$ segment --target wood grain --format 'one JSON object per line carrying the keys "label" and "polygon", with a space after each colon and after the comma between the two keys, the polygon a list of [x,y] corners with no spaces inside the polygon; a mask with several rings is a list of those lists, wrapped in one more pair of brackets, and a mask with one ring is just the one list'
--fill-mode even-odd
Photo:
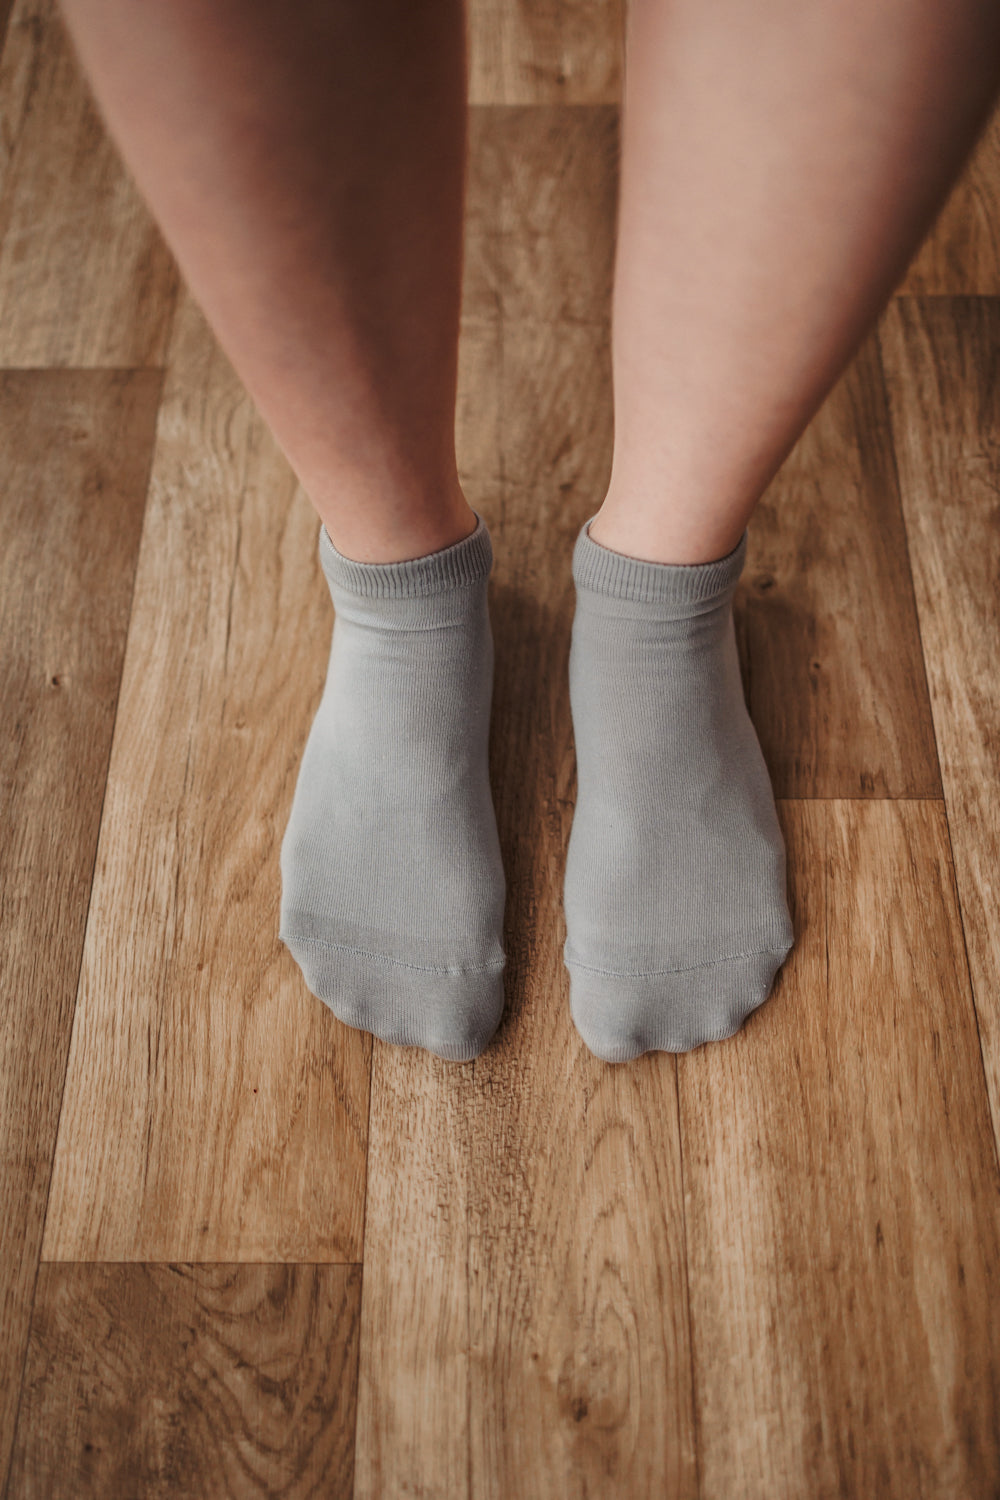
{"label": "wood grain", "polygon": [[[493,741],[497,813],[508,880],[508,1010],[496,1044],[475,1064],[470,1220],[470,1341],[477,1355],[470,1376],[471,1494],[491,1496],[694,1494],[696,1482],[682,1226],[683,1215],[673,1059],[647,1059],[635,1069],[608,1069],[587,1053],[570,1022],[561,948],[565,932],[561,904],[565,851],[575,797],[575,770],[566,673],[573,599],[570,565],[573,540],[607,484],[611,452],[610,350],[602,297],[589,303],[594,318],[539,322],[530,314],[504,317],[501,389],[504,512],[497,543],[493,601],[497,662]],[[515,231],[510,284],[523,267]]]}
{"label": "wood grain", "polygon": [[0,361],[6,366],[159,366],[163,362],[177,286],[175,264],[105,132],[52,0],[15,0],[0,64]]}
{"label": "wood grain", "polygon": [[973,153],[925,241],[911,263],[896,292],[906,295],[929,294],[1000,294],[1000,106],[988,122]]}
{"label": "wood grain", "polygon": [[[498,658],[496,701],[499,823],[508,879],[507,1010],[497,1043],[473,1065],[460,1069],[376,1045],[373,1065],[356,1491],[358,1497],[409,1492],[437,1496],[694,1494],[695,1482],[673,1060],[616,1072],[592,1059],[569,1024],[558,892],[573,788],[564,670],[568,614],[532,605],[525,564],[544,569],[547,557],[519,548],[517,529],[496,527],[505,545],[492,608]],[[567,511],[561,526],[547,515],[557,542],[564,545],[577,520]],[[550,572],[557,572],[566,546],[548,552]]]}
{"label": "wood grain", "polygon": [[472,104],[535,105],[617,103],[621,90],[625,0],[468,0],[469,99]]}
{"label": "wood grain", "polygon": [[18,1445],[14,1455],[7,1500],[78,1500],[133,1496],[149,1500],[250,1500],[254,1497],[348,1497],[352,1494],[353,1436],[361,1272],[353,1266],[84,1265],[42,1267],[33,1319]]}
{"label": "wood grain", "polygon": [[[584,159],[570,125],[542,111],[480,114],[481,142],[497,154],[474,169],[476,229],[493,254],[491,295],[466,299],[457,435],[469,501],[486,514],[496,544],[490,606],[497,652],[491,761],[507,884],[507,1008],[496,1043],[473,1065],[460,1069],[374,1046],[358,1422],[358,1497],[408,1492],[438,1496],[695,1494],[696,1481],[682,1237],[682,1204],[673,1061],[661,1058],[618,1073],[593,1060],[571,1026],[562,961],[561,883],[575,780],[566,675],[572,596],[570,558],[574,535],[606,483],[612,438],[605,280],[599,266],[555,300],[543,322],[530,288],[546,278],[556,286],[567,254],[554,225],[572,242],[595,210],[544,177],[545,152],[557,141],[556,162]],[[608,142],[609,114],[573,112],[584,142]],[[525,154],[516,171],[502,164],[516,141]]]}
{"label": "wood grain", "polygon": [[0,65],[0,363],[168,366],[141,550],[139,532],[160,376],[54,372],[0,376],[6,531],[0,562],[0,693],[14,732],[0,743],[2,1065],[0,1461],[15,1447],[8,1497],[68,1495],[564,1497],[939,1497],[1000,1495],[1000,1180],[988,1103],[1000,1121],[997,762],[999,303],[939,294],[1000,292],[1000,114],[993,121],[903,286],[931,297],[893,307],[790,456],[755,517],[737,611],[745,687],[778,792],[787,840],[797,945],[769,1002],[731,1042],[615,1068],[591,1058],[569,1022],[560,890],[576,785],[566,679],[575,532],[604,499],[613,437],[609,336],[621,77],[621,0],[471,0],[470,149],[458,425],[462,482],[495,538],[491,602],[497,652],[491,767],[507,880],[507,1011],[492,1049],[464,1067],[372,1043],[332,1020],[277,941],[278,847],[327,660],[332,614],[315,554],[318,522],[189,298],[175,305],[176,271],[104,133],[50,0],[16,0]]}
{"label": "wood grain", "polygon": [[0,1493],[8,1460],[46,1204],[129,615],[160,384],[155,373],[6,372],[0,375],[0,458],[3,540],[0,556],[0,703],[5,732],[0,738],[0,983],[4,1021],[0,1037]]}
{"label": "wood grain", "polygon": [[403,1494],[454,1498],[469,1495],[470,1345],[468,1267],[472,1066],[445,1063],[429,1055],[391,1048],[374,1042],[364,1251],[365,1281],[360,1338],[355,1499]]}
{"label": "wood grain", "polygon": [[752,518],[747,563],[737,594],[736,611],[748,701],[778,797],[938,797],[941,788],[877,344],[873,336],[866,343],[789,456]]}
{"label": "wood grain", "polygon": [[1000,1326],[994,1314],[1000,1289],[1000,1186],[988,1114],[943,805],[936,801],[784,803],[797,945],[770,1000],[731,1043],[685,1055],[678,1063],[693,1348],[703,1494],[741,1499],[879,1495],[880,1500],[994,1495],[1000,1482]]}
{"label": "wood grain", "polygon": [[503,319],[565,325],[608,321],[614,256],[614,227],[617,190],[618,115],[614,107],[484,108],[471,109],[466,220],[467,242],[463,311],[467,317],[499,316]]}
{"label": "wood grain", "polygon": [[46,1259],[358,1261],[360,1257],[365,1171],[369,1039],[342,1026],[305,988],[292,958],[278,941],[279,849],[303,746],[326,674],[332,614],[316,556],[319,523],[193,305],[186,299],[178,315],[161,413],[95,880],[43,1253]]}
{"label": "wood grain", "polygon": [[1000,847],[1000,677],[1000,302],[972,298],[940,300],[901,300],[890,309],[880,331],[891,400],[892,424],[952,840],[965,933],[995,1129],[1000,1148]]}

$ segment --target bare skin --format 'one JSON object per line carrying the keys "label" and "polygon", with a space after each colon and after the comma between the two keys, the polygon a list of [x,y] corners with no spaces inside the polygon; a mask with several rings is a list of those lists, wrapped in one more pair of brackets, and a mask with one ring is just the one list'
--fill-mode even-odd
{"label": "bare skin", "polygon": [[[717,0],[632,0],[629,19],[613,337],[616,437],[610,486],[590,534],[606,546],[657,562],[697,563],[721,556],[736,544],[760,495],[864,335],[955,179],[988,112],[1000,75],[1000,8],[991,0]],[[63,0],[63,11],[107,122],[202,308],[341,551],[363,562],[419,556],[469,535],[476,521],[458,482],[454,443],[465,137],[465,42],[462,0],[305,0],[293,7],[264,0]]]}
{"label": "bare skin", "polygon": [[607,547],[654,562],[695,563],[717,559],[735,547],[762,493],[874,320],[947,194],[987,116],[1000,74],[1000,9],[993,0],[713,0],[631,0],[629,22],[612,347],[616,436],[609,490],[589,534]]}
{"label": "bare skin", "polygon": [[210,323],[340,550],[355,560],[391,562],[437,550],[471,533],[476,523],[458,480],[453,437],[461,276],[466,74],[463,0],[297,0],[66,0],[62,10],[108,126]]}

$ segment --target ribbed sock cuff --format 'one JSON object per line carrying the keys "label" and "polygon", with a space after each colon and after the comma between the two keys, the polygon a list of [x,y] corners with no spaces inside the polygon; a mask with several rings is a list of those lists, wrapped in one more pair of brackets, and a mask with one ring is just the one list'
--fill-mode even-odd
{"label": "ribbed sock cuff", "polygon": [[321,565],[330,586],[365,598],[416,598],[471,584],[489,576],[493,560],[492,544],[485,520],[476,511],[477,528],[467,537],[442,549],[418,558],[392,563],[363,563],[344,557],[335,547],[323,525],[320,531],[319,549]]}
{"label": "ribbed sock cuff", "polygon": [[746,529],[733,551],[720,559],[702,564],[664,564],[634,558],[605,547],[589,536],[589,527],[596,514],[582,525],[575,543],[572,560],[572,574],[578,589],[632,602],[686,606],[720,601],[734,589],[745,562],[748,534]]}

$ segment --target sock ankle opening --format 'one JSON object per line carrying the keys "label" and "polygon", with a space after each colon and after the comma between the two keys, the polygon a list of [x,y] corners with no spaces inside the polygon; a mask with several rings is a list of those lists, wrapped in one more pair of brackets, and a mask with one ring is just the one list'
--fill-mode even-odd
{"label": "sock ankle opening", "polygon": [[412,598],[472,584],[488,577],[493,563],[492,544],[486,520],[476,510],[477,526],[469,536],[434,552],[415,558],[392,563],[366,563],[347,558],[337,550],[323,524],[320,529],[319,550],[321,565],[330,586],[366,598]]}
{"label": "sock ankle opening", "polygon": [[661,563],[635,558],[606,547],[590,536],[589,529],[595,513],[582,526],[576,540],[572,561],[573,578],[579,589],[637,603],[689,605],[719,602],[733,591],[744,566],[748,543],[748,528],[730,553],[717,560],[698,564]]}

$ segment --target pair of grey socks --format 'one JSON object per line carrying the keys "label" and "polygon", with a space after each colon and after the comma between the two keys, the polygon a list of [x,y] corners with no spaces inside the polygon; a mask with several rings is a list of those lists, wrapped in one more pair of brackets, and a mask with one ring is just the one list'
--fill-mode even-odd
{"label": "pair of grey socks", "polygon": [[[732,619],[732,596],[746,555],[746,532],[732,553],[716,562],[688,566],[645,562],[604,548],[589,536],[589,520],[579,531],[571,562],[577,598],[568,668],[579,785],[565,872],[566,961],[573,1021],[592,1052],[609,1061],[624,1061],[650,1050],[680,1051],[732,1034],[765,998],[793,939],[785,895],[785,852],[764,760],[743,699]],[[297,960],[308,986],[340,1019],[390,1042],[422,1047],[451,1060],[469,1060],[485,1048],[503,1010],[505,882],[488,776],[488,740],[494,661],[486,591],[494,554],[485,522],[478,514],[476,528],[465,540],[421,558],[392,564],[360,564],[341,555],[321,528],[320,557],[335,609],[333,640],[323,696],[306,745],[282,849],[281,937]]]}

